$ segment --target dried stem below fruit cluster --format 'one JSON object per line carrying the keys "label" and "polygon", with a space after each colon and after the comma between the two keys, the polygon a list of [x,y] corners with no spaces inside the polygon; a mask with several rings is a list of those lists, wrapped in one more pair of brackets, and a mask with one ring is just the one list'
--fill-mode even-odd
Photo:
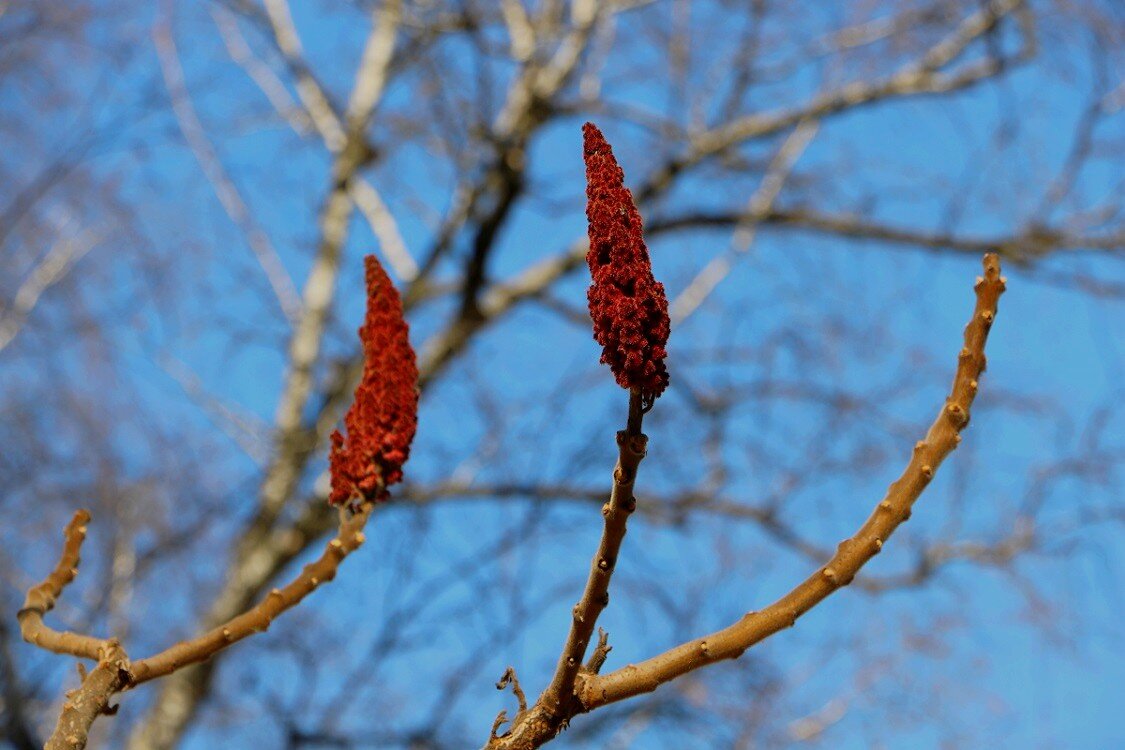
{"label": "dried stem below fruit cluster", "polygon": [[637,506],[633,491],[639,465],[646,453],[647,438],[642,432],[644,400],[640,389],[632,389],[630,395],[627,428],[617,433],[618,456],[609,500],[603,507],[604,526],[598,549],[591,562],[588,578],[581,598],[573,609],[570,629],[551,682],[529,711],[522,704],[509,733],[499,737],[495,734],[505,717],[503,711],[494,724],[488,747],[518,748],[539,746],[527,743],[544,736],[554,736],[578,710],[576,687],[579,672],[596,672],[604,662],[609,650],[604,631],[600,635],[594,653],[584,668],[583,661],[599,617],[609,602],[609,586],[625,534],[628,519]]}

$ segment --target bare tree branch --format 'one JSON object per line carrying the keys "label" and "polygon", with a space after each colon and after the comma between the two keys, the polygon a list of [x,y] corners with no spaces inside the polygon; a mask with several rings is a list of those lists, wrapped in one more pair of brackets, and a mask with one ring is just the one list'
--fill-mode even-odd
{"label": "bare tree branch", "polygon": [[606,675],[589,676],[580,684],[582,706],[588,710],[657,689],[660,685],[696,669],[726,659],[738,658],[750,646],[794,624],[798,618],[836,591],[850,583],[863,565],[876,555],[896,528],[910,517],[913,505],[932,479],[937,468],[960,442],[960,433],[969,423],[970,411],[986,362],[984,348],[1005,283],[996,254],[984,257],[985,276],[978,278],[976,308],[967,326],[950,395],[924,439],[915,445],[909,465],[854,536],[841,542],[832,558],[813,575],[763,610],[751,612],[727,628],[680,645],[657,656]]}

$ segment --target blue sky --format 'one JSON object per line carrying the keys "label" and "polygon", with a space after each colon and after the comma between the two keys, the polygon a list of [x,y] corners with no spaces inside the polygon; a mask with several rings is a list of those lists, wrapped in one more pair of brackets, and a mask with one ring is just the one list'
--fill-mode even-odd
{"label": "blue sky", "polygon": [[[645,424],[652,443],[637,488],[640,502],[674,493],[703,472],[705,428],[690,397],[779,382],[853,394],[864,404],[847,424],[827,425],[824,405],[782,398],[749,400],[733,411],[722,453],[732,469],[722,495],[745,501],[770,495],[807,455],[830,464],[860,457],[870,463],[838,474],[813,465],[782,511],[824,547],[850,535],[872,508],[943,401],[968,315],[980,259],[764,227],[712,299],[670,337],[671,388]],[[1067,554],[1020,559],[1011,574],[955,562],[923,587],[874,596],[846,589],[747,655],[746,665],[713,666],[690,688],[725,709],[760,679],[781,678],[789,690],[775,706],[780,726],[837,703],[847,708],[823,739],[835,747],[1125,747],[1125,731],[1113,716],[1125,676],[1121,622],[1121,529],[1100,524],[1048,540]],[[412,636],[434,639],[380,665],[342,722],[358,734],[378,720],[407,725],[425,712],[450,668],[491,637],[502,643],[461,686],[451,720],[486,731],[497,711],[514,705],[490,685],[507,664],[516,664],[529,695],[545,684],[600,529],[595,508],[485,500],[444,504],[423,515],[394,506],[375,518],[368,545],[350,559],[333,587],[225,663],[215,721],[188,735],[187,748],[212,748],[220,735],[241,747],[271,735],[263,695],[306,710],[310,726],[334,715],[338,686],[303,697],[301,665],[283,645],[313,649],[328,669],[350,671],[397,608],[422,602],[441,622]],[[283,371],[278,345],[286,334],[241,237],[225,216],[169,118],[158,116],[129,130],[158,145],[140,156],[124,149],[94,159],[94,168],[123,175],[123,195],[138,206],[139,241],[105,264],[114,283],[97,298],[102,313],[123,310],[109,348],[127,374],[105,398],[138,405],[140,420],[114,433],[125,474],[144,477],[156,455],[144,441],[145,428],[208,435],[184,442],[185,457],[211,462],[196,484],[164,491],[190,517],[218,509],[234,519],[249,513],[260,468],[219,433],[158,365],[163,354],[184,362],[210,392],[265,423],[272,419]],[[1030,269],[1007,264],[1008,287],[989,346],[989,366],[963,447],[948,460],[907,524],[869,568],[874,576],[908,569],[917,544],[940,538],[986,539],[1004,534],[1032,488],[1044,491],[1040,519],[1063,526],[1081,512],[1120,510],[1120,471],[1112,465],[1103,484],[1062,478],[1033,483],[1063,457],[1086,457],[1097,415],[1108,410],[1100,441],[1119,447],[1125,343],[1120,304],[1050,282],[1053,271],[1114,279],[1121,271],[1113,257],[1055,256]],[[1009,233],[1037,219],[1044,178],[1064,161],[1091,71],[1076,57],[1067,77],[1038,64],[953,99],[918,99],[871,107],[824,123],[779,202],[817,201],[830,210],[870,209],[877,220],[973,235]],[[493,328],[426,394],[410,476],[417,483],[471,475],[483,482],[519,478],[604,484],[613,462],[612,432],[626,407],[586,328],[556,313],[530,304]],[[615,668],[722,625],[784,593],[812,569],[809,561],[780,549],[755,527],[708,516],[671,527],[637,519],[627,539],[604,623],[615,647],[608,666]],[[177,38],[196,105],[229,169],[294,279],[303,280],[316,238],[315,213],[326,183],[324,151],[291,135],[250,81],[226,59],[205,15],[182,9]],[[577,111],[544,129],[530,146],[532,193],[500,236],[491,271],[500,279],[559,251],[584,232],[580,124],[588,118],[601,123],[633,185],[645,178],[667,144],[610,114],[624,105],[676,118],[658,78],[637,80],[629,74],[661,56],[636,41],[610,51],[601,111]],[[425,248],[431,235],[425,208],[440,215],[449,204],[447,165],[414,144],[397,150],[376,125],[372,139],[392,153],[371,174],[397,217],[408,248]],[[344,93],[362,42],[353,19],[310,4],[294,8],[310,62],[334,91]],[[709,258],[729,246],[728,232],[666,234],[651,241],[654,270],[674,297]],[[357,218],[348,245],[328,355],[347,356],[362,314],[361,259],[376,243]],[[687,206],[739,205],[757,184],[753,172],[716,184],[696,176],[647,213],[649,221]],[[231,526],[211,528],[183,564],[198,591],[211,591]],[[668,742],[724,747],[724,729],[697,741],[691,723],[677,729],[658,722],[637,736],[632,748]],[[497,613],[471,606],[484,586],[529,584],[524,611]],[[1110,158],[1081,173],[1081,201],[1110,199],[1121,169]],[[191,618],[159,622],[137,615],[136,640],[147,647],[191,630]],[[476,408],[483,390],[509,409],[504,436],[490,453],[488,425]],[[141,32],[135,66],[110,87],[126,94],[149,77],[155,63]],[[411,317],[418,345],[448,320],[450,305],[439,301]],[[582,310],[587,277],[576,273],[555,289],[560,304]],[[144,263],[171,269],[183,286],[167,296],[148,286]],[[803,99],[810,89],[765,87],[757,109]],[[391,85],[384,110],[407,107],[417,92],[408,80]],[[707,356],[719,345],[756,352],[734,365]],[[6,369],[33,393],[35,357]],[[90,368],[78,346],[60,361],[80,380]],[[154,595],[167,585],[167,569],[139,582],[138,596]],[[504,550],[505,534],[531,534],[535,544]],[[809,88],[822,83],[812,68],[795,79]],[[766,156],[778,145],[773,139],[747,151]],[[173,598],[167,611],[183,612],[190,601]],[[3,107],[26,106],[8,91]],[[1028,584],[1049,606],[1038,610]],[[669,618],[665,605],[691,614]],[[509,619],[528,626],[508,634]],[[581,746],[564,734],[557,746]]]}

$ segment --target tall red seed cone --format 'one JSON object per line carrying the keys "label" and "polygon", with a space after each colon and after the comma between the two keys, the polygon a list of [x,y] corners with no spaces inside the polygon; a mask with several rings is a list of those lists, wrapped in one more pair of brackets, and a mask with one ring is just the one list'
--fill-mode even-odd
{"label": "tall red seed cone", "polygon": [[625,388],[638,390],[648,403],[660,396],[668,385],[669,377],[665,363],[667,341],[670,331],[668,304],[663,285],[654,279],[648,251],[643,238],[641,218],[629,190],[624,187],[624,175],[601,131],[590,122],[583,126],[587,187],[587,212],[590,247],[587,257],[593,282],[587,293],[595,340],[603,347],[601,361],[610,366],[618,383]]}

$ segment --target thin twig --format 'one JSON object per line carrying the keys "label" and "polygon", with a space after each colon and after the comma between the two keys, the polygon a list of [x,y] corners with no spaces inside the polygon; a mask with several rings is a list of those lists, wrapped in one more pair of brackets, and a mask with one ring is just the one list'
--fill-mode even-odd
{"label": "thin twig", "polygon": [[598,641],[592,654],[584,667],[585,671],[595,674],[599,673],[613,647],[608,644],[608,633],[600,627],[598,629],[599,636]]}
{"label": "thin twig", "polygon": [[19,333],[42,296],[50,287],[64,279],[67,275],[82,258],[101,243],[106,233],[104,229],[97,227],[82,230],[55,243],[18,288],[10,304],[0,312],[0,350],[4,349]]}
{"label": "thin twig", "polygon": [[514,667],[508,666],[501,678],[496,684],[497,690],[502,690],[510,685],[518,703],[518,709],[520,714],[526,711],[527,707],[526,695],[522,689],[515,671]]}
{"label": "thin twig", "polygon": [[333,579],[341,562],[365,541],[363,530],[373,508],[372,503],[365,503],[349,518],[344,519],[335,538],[328,542],[320,558],[304,567],[299,575],[285,587],[272,589],[256,606],[206,633],[188,641],[181,642],[153,656],[133,662],[129,686],[134,686],[171,673],[184,666],[205,661],[222,649],[256,633],[265,632],[275,618],[300,602],[324,583]]}
{"label": "thin twig", "polygon": [[[571,625],[551,682],[530,710],[522,710],[513,721],[512,731],[497,737],[496,730],[503,722],[499,716],[490,736],[489,747],[520,749],[537,747],[563,728],[576,711],[576,684],[588,646],[599,616],[609,602],[609,586],[626,530],[627,520],[636,507],[633,489],[638,467],[646,452],[647,438],[641,431],[644,412],[643,398],[639,390],[631,390],[627,428],[616,433],[619,454],[609,501],[603,506],[604,527],[598,549],[591,562],[589,575],[581,598],[573,608]],[[605,634],[603,631],[590,662],[600,667],[608,651]]]}
{"label": "thin twig", "polygon": [[727,252],[715,256],[696,274],[685,288],[671,303],[670,314],[673,325],[680,324],[696,311],[732,270],[738,258],[748,253],[752,247],[759,225],[772,210],[776,200],[799,158],[805,151],[819,129],[819,121],[809,120],[798,124],[781,145],[771,160],[759,185],[750,198],[745,211],[735,226]]}
{"label": "thin twig", "polygon": [[633,390],[630,394],[628,428],[616,434],[619,453],[610,499],[603,507],[604,528],[597,552],[592,560],[586,585],[582,597],[573,609],[571,626],[552,680],[539,702],[549,708],[565,708],[572,698],[575,681],[600,614],[608,604],[609,598],[608,588],[626,530],[627,520],[636,507],[633,489],[638,467],[646,452],[647,438],[641,431],[643,417],[640,392]]}
{"label": "thin twig", "polygon": [[263,271],[282,311],[291,324],[301,315],[301,302],[293,281],[268,235],[253,216],[240,191],[228,174],[205,129],[197,114],[189,93],[174,38],[172,26],[172,5],[167,3],[162,12],[162,19],[153,27],[153,38],[164,78],[177,122],[186,141],[195,156],[227,215],[243,234],[250,248]]}

